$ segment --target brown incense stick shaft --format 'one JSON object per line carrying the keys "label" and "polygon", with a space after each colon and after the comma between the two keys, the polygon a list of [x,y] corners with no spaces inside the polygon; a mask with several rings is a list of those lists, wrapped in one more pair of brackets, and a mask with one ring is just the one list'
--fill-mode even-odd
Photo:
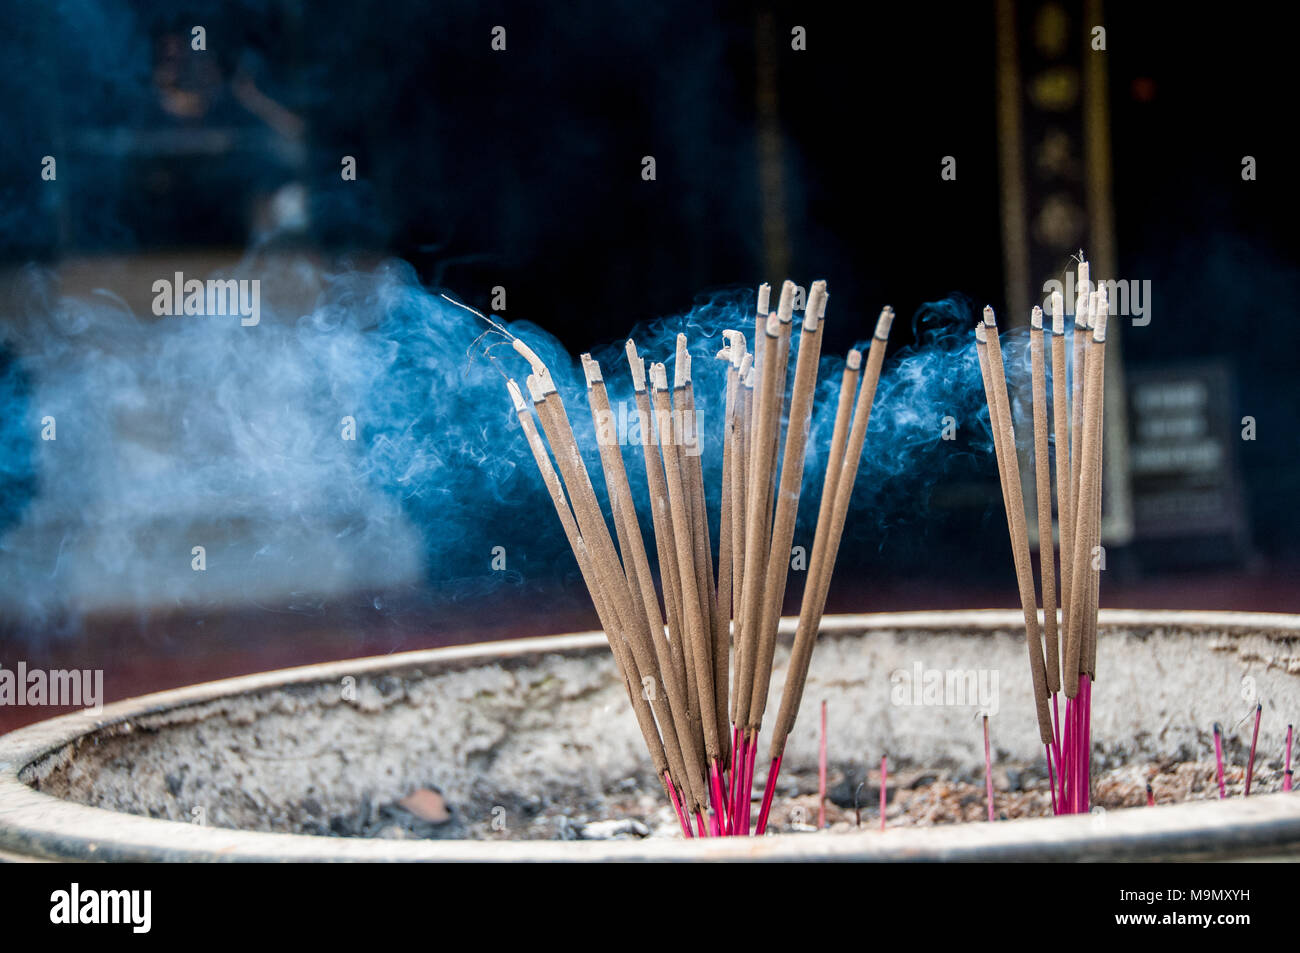
{"label": "brown incense stick shaft", "polygon": [[781,703],[770,749],[774,759],[784,751],[786,739],[794,726],[807,677],[810,660],[828,595],[830,582],[864,445],[889,333],[894,316],[893,308],[885,307],[879,317],[873,337],[838,473],[835,478],[834,501],[829,524],[824,524],[820,515],[814,538],[814,546],[789,665]]}
{"label": "brown incense stick shaft", "polygon": [[[666,706],[672,720],[660,727],[673,776],[688,781],[692,794],[707,797],[703,766],[695,756],[691,725],[687,710],[684,686],[680,683],[672,659],[628,480],[617,433],[610,432],[614,417],[599,365],[587,355],[582,355],[599,450],[620,547],[628,571],[629,583],[647,622],[654,649],[656,671],[652,673],[641,672],[642,682],[637,691],[655,692],[660,684],[667,695]],[[644,681],[648,674],[655,680],[650,685]]]}
{"label": "brown incense stick shaft", "polygon": [[644,363],[637,353],[634,342],[628,340],[626,347],[641,431],[641,442],[650,500],[651,511],[672,661],[678,681],[686,693],[686,709],[693,731],[693,749],[703,758],[703,736],[687,676],[688,672],[684,647],[684,621],[681,605],[679,572],[676,561],[676,550],[668,507],[668,490],[662,460],[654,434],[654,420]]}
{"label": "brown incense stick shaft", "polygon": [[758,388],[751,440],[749,484],[747,497],[745,560],[740,637],[743,641],[740,677],[737,688],[737,724],[748,725],[758,655],[759,625],[771,523],[765,518],[773,480],[773,435],[779,426],[780,391],[784,385],[784,368],[778,367],[781,314],[792,314],[794,284],[786,280],[782,289],[778,313],[769,314],[761,336],[763,357],[756,370]]}
{"label": "brown incense stick shaft", "polygon": [[575,557],[614,656],[657,774],[662,775],[669,764],[648,701],[633,685],[634,678],[639,683],[639,676],[623,635],[618,629],[593,569],[590,558],[559,480],[527,405],[516,383],[512,380],[508,384],[519,421]]}
{"label": "brown incense stick shaft", "polygon": [[650,694],[649,703],[659,725],[671,726],[673,722],[665,691],[643,692],[645,675],[654,676],[657,670],[652,639],[644,616],[638,618],[628,580],[606,524],[562,402],[548,376],[547,384],[529,377],[529,386],[542,427],[553,450],[557,466],[564,481],[583,540],[587,546],[598,583],[611,610],[611,615],[624,635],[636,670],[632,695]]}
{"label": "brown incense stick shaft", "polygon": [[733,546],[734,574],[732,607],[734,656],[732,668],[732,688],[730,702],[730,717],[733,725],[739,725],[738,700],[742,693],[740,685],[744,659],[744,642],[742,636],[742,607],[745,582],[744,570],[746,547],[750,433],[753,409],[753,387],[754,375],[751,356],[747,355],[738,373],[740,382],[739,395],[740,401],[735,428],[737,446],[733,479],[733,509],[734,513]]}
{"label": "brown incense stick shaft", "polygon": [[698,591],[701,597],[701,610],[705,622],[711,669],[709,684],[714,694],[714,707],[720,746],[720,756],[724,761],[729,757],[730,737],[727,728],[727,668],[729,647],[718,601],[712,559],[712,546],[706,508],[706,497],[700,453],[702,447],[695,404],[690,356],[685,335],[679,333],[677,341],[676,385],[674,391],[681,434],[679,459],[684,465],[683,478],[690,498],[693,552]]}
{"label": "brown incense stick shaft", "polygon": [[[1063,650],[1065,645],[1071,595],[1071,560],[1073,553],[1073,535],[1074,511],[1070,471],[1070,443],[1069,430],[1070,408],[1068,397],[1067,362],[1063,297],[1058,291],[1051,296],[1052,318],[1052,356],[1053,412],[1058,519],[1060,532],[1060,558],[1061,632],[1058,640]],[[1060,661],[1058,652],[1058,679]]]}
{"label": "brown incense stick shaft", "polygon": [[1043,315],[1040,307],[1035,306],[1031,318],[1031,364],[1037,523],[1038,529],[1040,580],[1043,615],[1043,637],[1045,642],[1047,687],[1050,693],[1056,693],[1060,688],[1059,639],[1057,625],[1056,576],[1052,513],[1051,473]]}
{"label": "brown incense stick shaft", "polygon": [[[1070,506],[1071,536],[1073,543],[1078,530],[1078,515],[1081,510],[1079,488],[1082,459],[1081,453],[1084,405],[1083,392],[1087,374],[1086,365],[1088,351],[1087,316],[1089,303],[1090,269],[1088,262],[1081,262],[1078,269],[1078,283],[1075,312],[1071,390],[1072,395],[1070,441]],[[1078,670],[1070,668],[1067,660],[1079,657],[1070,643],[1080,635],[1066,623],[1063,650],[1063,681],[1073,696],[1078,680]],[[1066,619],[1074,619],[1074,602],[1080,595],[1073,588],[1073,548],[1070,555],[1071,567],[1070,603],[1066,607]]]}
{"label": "brown incense stick shaft", "polygon": [[1096,326],[1089,344],[1086,362],[1087,375],[1083,395],[1083,432],[1080,447],[1081,462],[1073,566],[1071,620],[1066,671],[1075,673],[1075,683],[1065,685],[1067,697],[1073,697],[1078,689],[1078,675],[1081,671],[1083,645],[1086,639],[1085,626],[1095,575],[1093,548],[1097,521],[1094,506],[1099,499],[1100,471],[1101,406],[1104,395],[1104,355],[1106,324],[1106,314],[1104,310],[1095,316]]}
{"label": "brown incense stick shaft", "polygon": [[747,727],[754,731],[760,727],[767,703],[777,631],[789,575],[791,550],[801,490],[821,348],[822,326],[827,299],[824,280],[812,285],[805,313],[795,370],[771,543],[767,566],[761,631],[753,694]]}
{"label": "brown incense stick shaft", "polygon": [[[688,651],[688,678],[693,667],[694,696],[698,701],[704,736],[707,762],[719,761],[722,750],[719,737],[715,697],[712,685],[713,663],[709,643],[708,621],[705,617],[695,569],[695,555],[691,526],[691,502],[680,459],[680,450],[672,435],[671,424],[666,424],[668,429],[657,428],[668,488],[669,506],[676,548]],[[651,366],[651,391],[657,417],[661,424],[672,420],[666,372],[662,363]]]}
{"label": "brown incense stick shaft", "polygon": [[[1027,648],[1034,690],[1041,741],[1046,745],[1053,740],[1046,676],[1046,670],[1038,621],[1038,610],[1034,587],[1016,445],[998,333],[992,309],[987,306],[984,311],[983,333],[985,337],[988,357],[988,401],[995,427],[1000,431],[1001,439],[995,442],[995,453],[1002,453],[1008,523],[1020,597],[1025,620]],[[980,329],[977,329],[977,348],[981,340]]]}
{"label": "brown incense stick shaft", "polygon": [[[1092,574],[1083,645],[1081,652],[1081,668],[1095,683],[1096,677],[1096,662],[1099,589],[1103,557],[1101,546],[1102,491],[1104,470],[1103,465],[1105,438],[1105,322],[1103,322],[1100,346],[1102,367],[1101,376],[1101,392],[1098,408],[1098,435],[1093,463],[1096,473],[1094,495],[1091,512],[1093,532],[1091,552],[1095,552],[1098,567]],[[1095,337],[1099,314],[1109,309],[1108,294],[1103,286],[1093,292],[1090,308],[1090,317]]]}
{"label": "brown incense stick shaft", "polygon": [[[724,627],[721,637],[715,640],[715,692],[721,692],[722,703],[718,707],[719,718],[729,717],[728,700],[730,649],[730,622],[732,611],[732,591],[734,567],[733,548],[733,476],[735,449],[734,425],[736,411],[738,380],[737,365],[732,360],[731,345],[718,355],[728,361],[724,406],[723,431],[723,455],[719,502],[719,535],[718,546],[717,605]],[[720,650],[722,654],[720,680],[716,654]]]}

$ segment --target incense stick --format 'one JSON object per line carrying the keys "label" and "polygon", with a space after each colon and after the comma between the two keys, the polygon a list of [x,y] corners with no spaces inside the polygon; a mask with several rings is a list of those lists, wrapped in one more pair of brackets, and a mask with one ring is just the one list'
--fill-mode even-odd
{"label": "incense stick", "polygon": [[[823,493],[798,624],[787,670],[786,681],[770,747],[771,763],[759,824],[760,831],[765,825],[767,807],[770,803],[787,739],[794,726],[807,678],[811,655],[828,595],[831,575],[838,553],[848,507],[859,466],[894,312],[887,305],[879,316],[850,423],[845,420],[846,409],[861,357],[859,352],[851,351],[841,386],[840,400],[823,489]],[[843,453],[837,453],[843,439]]]}
{"label": "incense stick", "polygon": [[1250,749],[1243,796],[1249,796],[1251,788],[1257,743],[1262,712],[1262,703],[1257,702],[1252,740]]}
{"label": "incense stick", "polygon": [[1048,692],[1054,695],[1060,688],[1059,638],[1057,629],[1055,552],[1053,538],[1052,506],[1045,349],[1042,309],[1035,306],[1031,314],[1031,364],[1035,474],[1040,582],[1043,617],[1043,636],[1046,649],[1046,678]]}
{"label": "incense stick", "polygon": [[995,453],[1001,458],[1008,524],[1026,632],[1026,639],[1041,742],[1049,745],[1053,739],[1046,678],[1046,669],[1039,632],[1038,611],[1034,588],[1013,423],[1011,419],[1004,368],[995,318],[991,307],[985,307],[982,325],[976,328],[977,349],[984,346],[987,356],[986,394],[996,432]]}
{"label": "incense stick", "polygon": [[991,757],[989,731],[989,717],[986,713],[983,718],[984,747],[986,771],[986,789],[987,817],[989,822],[994,822],[994,798],[991,768]]}
{"label": "incense stick", "polygon": [[[565,408],[548,368],[527,344],[484,317],[532,367],[526,382],[531,404],[512,380],[508,385],[520,424],[602,625],[659,779],[686,838],[749,833],[750,794],[785,588],[811,424],[826,300],[825,282],[813,283],[801,329],[787,419],[785,414],[795,286],[786,281],[775,313],[768,311],[770,288],[760,288],[756,325],[760,330],[752,355],[740,331],[724,332],[726,369],[717,565],[715,570],[691,365],[685,335],[679,335],[672,388],[663,363],[646,366],[631,340],[625,345],[638,417],[661,593],[656,587],[602,367],[586,353],[582,363],[612,527],[607,522]],[[843,379],[794,656],[798,661],[787,680],[778,721],[782,741],[774,753],[757,833],[764,832],[786,738],[796,714],[864,442],[893,311],[884,310],[863,374],[860,354],[852,351]],[[823,704],[818,827],[825,827],[827,729]]]}
{"label": "incense stick", "polygon": [[1224,779],[1223,756],[1222,751],[1221,726],[1216,722],[1213,727],[1216,762],[1216,776],[1219,789],[1219,793],[1220,799],[1225,799],[1226,793]]}

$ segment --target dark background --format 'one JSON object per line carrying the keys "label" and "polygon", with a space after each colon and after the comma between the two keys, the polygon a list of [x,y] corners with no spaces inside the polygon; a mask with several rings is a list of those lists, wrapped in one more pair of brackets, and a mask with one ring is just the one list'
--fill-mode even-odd
{"label": "dark background", "polygon": [[[996,132],[993,4],[873,5],[857,13],[800,4],[594,3],[557,6],[465,3],[115,3],[4,5],[0,73],[0,264],[10,271],[79,259],[209,249],[311,250],[330,260],[406,259],[424,280],[486,310],[493,285],[509,289],[509,319],[526,318],[554,333],[573,353],[616,340],[636,323],[689,309],[702,292],[749,288],[766,276],[758,157],[757,46],[762,15],[772,24],[785,226],[791,275],[827,278],[838,309],[824,348],[838,354],[863,337],[884,302],[901,314],[890,351],[909,345],[912,313],[955,292],[1002,307],[1003,271]],[[1125,363],[1136,370],[1182,359],[1222,358],[1232,373],[1233,417],[1256,416],[1260,439],[1240,446],[1246,547],[1189,569],[1156,555],[1116,560],[1103,605],[1294,610],[1300,553],[1295,454],[1300,415],[1294,378],[1300,331],[1292,298],[1300,246],[1289,118],[1295,87],[1288,21],[1253,7],[1192,16],[1184,4],[1111,4],[1106,13],[1119,274],[1153,281],[1152,325],[1124,336]],[[146,647],[110,689],[111,696],[268,665],[590,625],[595,621],[567,566],[559,578],[483,600],[411,601],[406,612],[378,613],[350,599],[303,620],[248,611],[206,620],[202,655],[187,634],[196,620],[165,610],[81,624],[71,646],[101,645],[110,656]],[[1011,561],[989,461],[981,462],[989,503],[918,527],[904,539],[847,557],[828,610],[1014,605]],[[265,224],[265,200],[287,184],[301,185],[309,214],[304,227]],[[33,174],[45,153],[60,155],[57,189]],[[206,25],[207,57],[188,57],[189,25]],[[30,451],[8,430],[3,451],[10,462]],[[940,157],[957,157],[957,181],[940,181]],[[341,156],[356,156],[358,181],[340,180]],[[1258,181],[1241,181],[1242,155],[1257,157]],[[808,51],[790,50],[792,25],[807,28]],[[491,28],[507,26],[507,52],[491,51]],[[40,656],[39,633],[20,632],[29,660]],[[657,181],[641,180],[642,156],[656,157]],[[6,489],[11,502],[33,488]]]}

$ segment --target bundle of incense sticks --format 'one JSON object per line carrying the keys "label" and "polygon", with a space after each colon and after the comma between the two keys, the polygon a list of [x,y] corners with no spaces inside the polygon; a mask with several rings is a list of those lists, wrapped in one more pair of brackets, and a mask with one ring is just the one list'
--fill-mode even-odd
{"label": "bundle of incense sticks", "polygon": [[[767,701],[809,437],[827,296],[823,280],[812,284],[803,316],[791,382],[790,363],[796,286],[787,280],[772,312],[768,284],[758,290],[752,353],[741,330],[727,330],[719,357],[727,362],[716,571],[699,446],[691,362],[685,335],[678,335],[672,387],[664,363],[645,364],[632,340],[625,347],[643,436],[641,448],[646,474],[658,587],[634,502],[601,366],[587,354],[582,359],[614,532],[612,536],[562,401],[547,367],[528,346],[494,323],[531,367],[524,392],[513,379],[507,382],[518,418],[597,611],[655,768],[687,837],[749,834],[758,737]],[[843,375],[813,547],[792,655],[772,744],[772,762],[756,833],[763,834],[784,746],[797,714],[863,447],[893,312],[882,310],[864,369],[861,352],[850,350]]]}
{"label": "bundle of incense sticks", "polygon": [[[1088,262],[1079,263],[1072,357],[1066,335],[1064,303],[1059,292],[1050,296],[1051,326],[1046,328],[1041,307],[1031,313],[1030,340],[1034,483],[1039,546],[1039,588],[1035,587],[1018,454],[1003,359],[993,310],[987,307],[975,333],[1024,620],[1040,737],[1046,753],[1055,812],[1078,813],[1090,810],[1090,761],[1091,687],[1096,677],[1096,643],[1099,583],[1105,340],[1109,307],[1105,287],[1092,288]],[[1055,483],[1060,543],[1060,585],[1058,589],[1053,528],[1051,446],[1055,447]],[[1051,400],[1048,404],[1047,342],[1051,341]],[[1058,695],[1066,694],[1066,715],[1061,725]]]}

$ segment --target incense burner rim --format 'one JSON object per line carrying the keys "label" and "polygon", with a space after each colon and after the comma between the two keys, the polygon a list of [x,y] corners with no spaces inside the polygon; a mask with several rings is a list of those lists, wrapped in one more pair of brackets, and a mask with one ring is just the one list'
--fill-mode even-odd
{"label": "incense burner rim", "polygon": [[[437,673],[490,663],[518,667],[544,655],[583,656],[607,650],[602,632],[588,632],[441,648],[297,667],[188,686],[108,704],[98,715],[74,713],[39,722],[0,737],[0,859],[151,861],[455,861],[752,860],[775,861],[816,860],[879,861],[1188,859],[1273,854],[1300,849],[1300,799],[1287,794],[1112,811],[1099,816],[1037,818],[988,824],[973,823],[825,836],[797,834],[687,842],[665,839],[637,841],[396,841],[233,830],[155,819],[71,802],[35,790],[22,780],[24,773],[51,756],[109,733],[132,731],[136,722],[233,697],[392,671]],[[909,612],[826,616],[821,636],[834,638],[898,629],[980,633],[1013,629],[1022,622],[1019,611],[995,609]],[[1251,632],[1277,638],[1300,638],[1300,615],[1257,613],[1110,609],[1100,612],[1102,632],[1129,626],[1210,629],[1227,634]],[[785,618],[779,632],[788,639],[798,620]]]}

